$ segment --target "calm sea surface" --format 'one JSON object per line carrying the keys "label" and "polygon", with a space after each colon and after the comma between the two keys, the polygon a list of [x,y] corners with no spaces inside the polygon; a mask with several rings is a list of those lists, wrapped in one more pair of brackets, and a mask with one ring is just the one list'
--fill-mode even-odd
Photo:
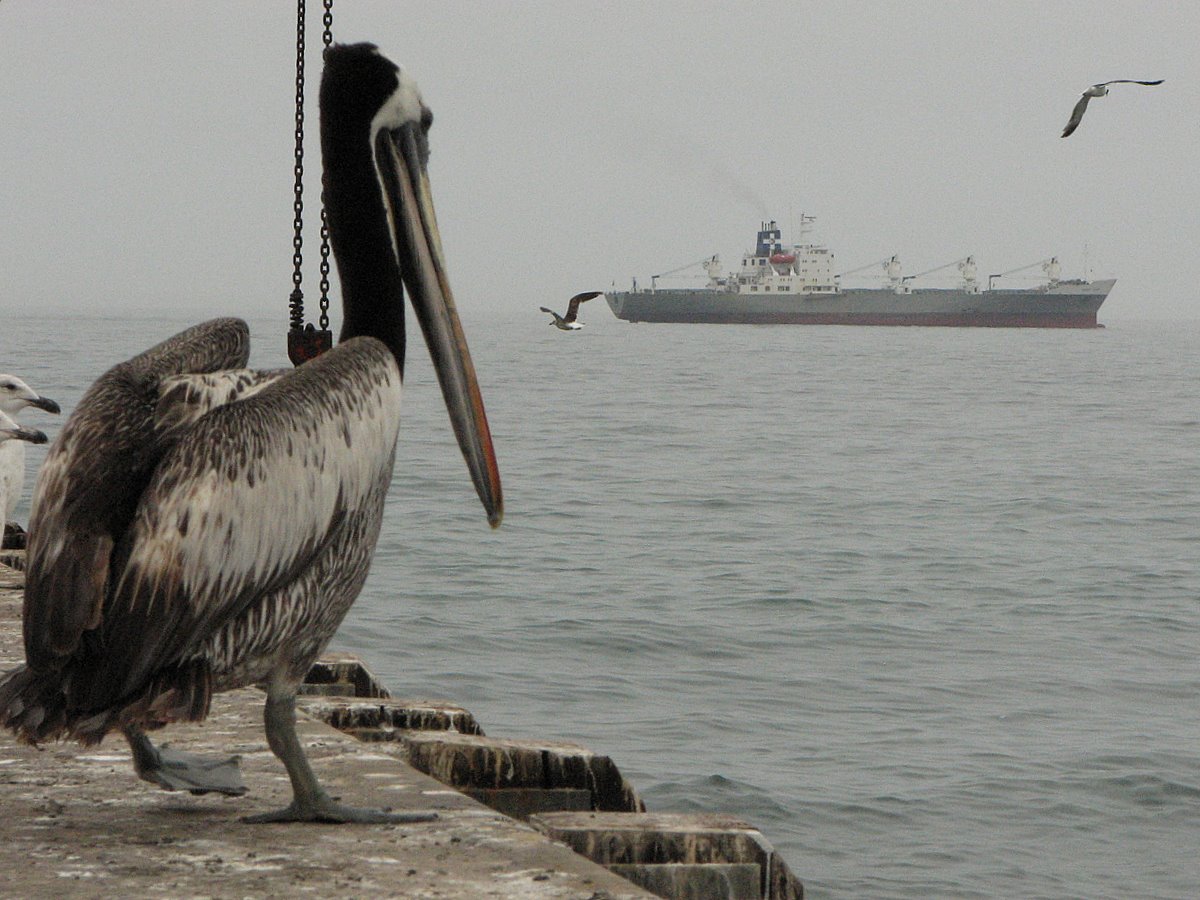
{"label": "calm sea surface", "polygon": [[[398,695],[447,697],[471,709],[491,736],[569,739],[612,757],[654,810],[732,811],[760,827],[816,897],[1200,897],[1200,574],[1200,386],[1195,375],[1200,323],[1115,323],[1101,331],[625,325],[596,302],[580,334],[547,329],[540,315],[466,322],[500,458],[508,509],[502,528],[490,532],[453,443],[424,349],[411,339],[405,417],[387,520],[370,580],[336,642],[362,656]],[[21,375],[68,410],[102,369],[189,324],[159,319],[9,319],[0,352],[0,369]],[[255,321],[255,365],[282,365],[282,323]],[[54,434],[60,423],[34,410],[23,418]]]}

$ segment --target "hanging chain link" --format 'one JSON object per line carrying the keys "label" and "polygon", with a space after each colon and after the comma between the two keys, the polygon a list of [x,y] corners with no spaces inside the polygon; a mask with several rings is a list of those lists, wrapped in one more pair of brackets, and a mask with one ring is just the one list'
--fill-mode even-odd
{"label": "hanging chain link", "polygon": [[294,199],[293,272],[292,276],[293,288],[289,301],[291,330],[301,330],[304,324],[304,314],[302,285],[303,205],[303,148],[304,102],[305,12],[306,0],[298,0],[297,13],[295,102]]}
{"label": "hanging chain link", "polygon": [[[329,325],[328,313],[329,303],[330,245],[326,211],[324,200],[324,174],[322,174],[321,242],[320,249],[320,312],[319,325],[321,330],[327,330]],[[332,44],[332,8],[333,0],[324,0],[323,31],[323,59]]]}
{"label": "hanging chain link", "polygon": [[[287,340],[289,358],[297,366],[332,348],[332,335],[328,328],[329,256],[330,252],[326,214],[322,203],[321,219],[320,308],[319,329],[305,323],[302,286],[303,244],[303,163],[306,9],[306,0],[297,0],[297,18],[295,112],[293,277],[293,290],[290,296],[290,327]],[[324,0],[324,50],[328,50],[332,42],[332,0]]]}

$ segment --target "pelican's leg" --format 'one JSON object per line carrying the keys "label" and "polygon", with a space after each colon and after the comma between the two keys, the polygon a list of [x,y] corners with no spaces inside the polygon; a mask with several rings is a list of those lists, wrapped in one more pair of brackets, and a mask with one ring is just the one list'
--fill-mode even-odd
{"label": "pelican's leg", "polygon": [[140,778],[170,791],[187,790],[194,794],[217,792],[232,796],[240,796],[248,790],[243,783],[238,765],[239,757],[235,756],[220,759],[174,750],[167,746],[156,747],[142,731],[134,726],[127,726],[122,730],[132,750],[135,768]]}
{"label": "pelican's leg", "polygon": [[337,823],[387,823],[400,824],[432,821],[438,817],[435,812],[410,812],[398,813],[382,810],[349,807],[338,803],[323,790],[309,764],[295,731],[295,695],[293,690],[279,691],[269,688],[264,713],[265,731],[271,749],[285,766],[292,784],[294,797],[289,807],[272,812],[244,817],[243,822],[258,823],[313,821]]}

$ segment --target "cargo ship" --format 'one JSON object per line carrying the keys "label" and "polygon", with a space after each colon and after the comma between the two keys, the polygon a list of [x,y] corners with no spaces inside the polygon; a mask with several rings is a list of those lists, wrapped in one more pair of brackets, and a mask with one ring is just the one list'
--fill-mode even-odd
{"label": "cargo ship", "polygon": [[[801,215],[800,243],[785,247],[776,221],[762,222],[754,251],[745,253],[739,271],[725,273],[717,255],[691,265],[703,267],[709,281],[700,288],[659,287],[658,281],[690,267],[652,277],[650,287],[639,289],[635,278],[631,290],[606,292],[607,301],[617,318],[634,322],[749,324],[793,324],[1097,328],[1097,312],[1115,284],[1115,280],[1061,280],[1061,267],[1056,256],[988,277],[987,287],[981,286],[975,261],[971,256],[907,277],[896,255],[850,272],[835,274],[834,254],[826,246],[807,240],[814,217]],[[842,287],[841,278],[870,268],[879,269],[886,282],[880,287]],[[1016,288],[995,285],[1002,279],[1040,266],[1045,280],[1035,286]],[[917,287],[916,279],[956,266],[958,284],[952,287]]]}

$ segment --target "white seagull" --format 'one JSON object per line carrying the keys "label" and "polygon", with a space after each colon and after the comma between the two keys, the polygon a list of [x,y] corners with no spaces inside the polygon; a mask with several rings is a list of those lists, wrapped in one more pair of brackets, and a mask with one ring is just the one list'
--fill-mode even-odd
{"label": "white seagull", "polygon": [[[7,451],[13,448],[23,448],[26,442],[42,444],[47,442],[47,436],[39,431],[22,427],[4,412],[0,410],[0,511],[4,508],[5,503],[4,496],[10,473],[5,471],[9,461]],[[17,471],[23,476],[23,452],[20,457],[21,464]],[[0,537],[5,533],[4,523],[0,521]],[[11,544],[11,548],[22,549],[25,544]],[[0,540],[0,546],[9,547]]]}
{"label": "white seagull", "polygon": [[367,578],[395,465],[405,358],[405,290],[422,329],[460,447],[490,522],[497,526],[503,513],[499,475],[480,391],[449,286],[426,170],[432,116],[411,76],[367,43],[327,49],[320,95],[320,123],[328,229],[342,287],[343,325],[338,345],[296,369],[272,372],[247,371],[249,328],[238,318],[215,319],[195,326],[110,369],[90,386],[53,444],[39,475],[30,518],[24,611],[25,662],[0,679],[0,722],[28,744],[67,737],[92,746],[113,730],[127,738],[139,777],[173,791],[245,793],[234,759],[211,759],[152,744],[145,732],[171,722],[204,720],[215,693],[255,684],[265,689],[264,725],[268,744],[287,770],[294,795],[290,806],[246,818],[246,822],[414,822],[437,817],[429,812],[394,812],[346,807],[321,788],[295,729],[295,695],[309,667],[330,641]]}
{"label": "white seagull", "polygon": [[602,294],[601,290],[578,293],[570,299],[566,315],[561,316],[551,309],[540,306],[540,310],[553,316],[553,320],[548,324],[565,331],[577,330],[583,327],[583,323],[577,321],[579,305],[584,302]]}
{"label": "white seagull", "polygon": [[1073,110],[1070,118],[1062,133],[1061,137],[1065,138],[1072,134],[1080,123],[1091,98],[1106,96],[1109,92],[1107,85],[1118,83],[1127,83],[1151,86],[1163,83],[1164,79],[1145,81],[1122,79],[1118,79],[1094,85],[1084,91]]}
{"label": "white seagull", "polygon": [[[41,441],[19,436],[14,440],[10,434],[0,446],[0,528],[12,519],[15,508],[22,494],[25,477],[25,442],[42,443],[45,439],[44,434]],[[15,423],[15,416],[22,410],[31,406],[56,414],[60,412],[58,404],[52,400],[41,396],[18,377],[7,374],[0,374],[0,412]]]}

